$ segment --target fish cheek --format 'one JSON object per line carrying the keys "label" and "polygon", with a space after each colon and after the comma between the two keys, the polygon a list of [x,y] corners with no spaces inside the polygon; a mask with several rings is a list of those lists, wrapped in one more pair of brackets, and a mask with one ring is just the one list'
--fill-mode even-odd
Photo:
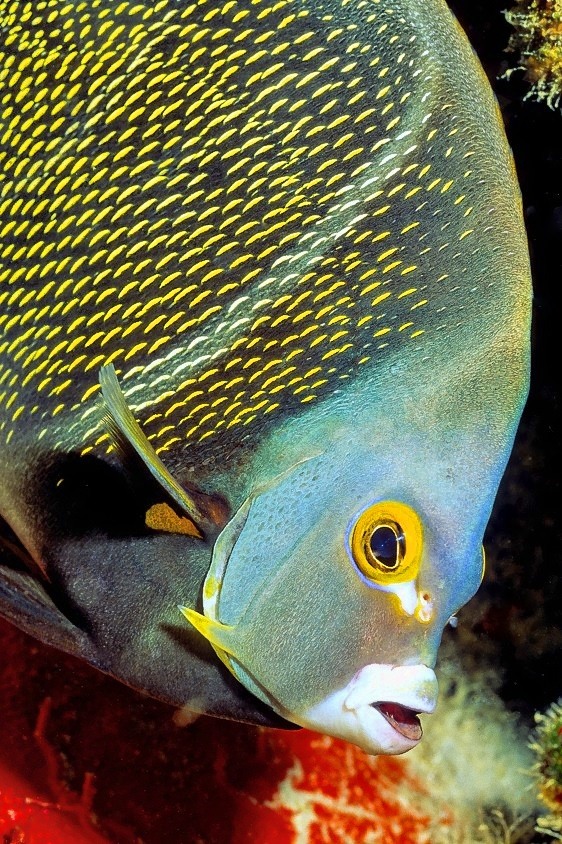
{"label": "fish cheek", "polygon": [[361,668],[372,663],[399,664],[420,662],[419,654],[424,647],[422,625],[401,611],[395,596],[367,585],[360,580],[344,552],[325,556],[320,562],[313,550],[316,543],[308,538],[252,602],[240,623],[240,647],[236,650],[239,661],[272,701],[272,705],[288,717],[301,712],[346,685]]}

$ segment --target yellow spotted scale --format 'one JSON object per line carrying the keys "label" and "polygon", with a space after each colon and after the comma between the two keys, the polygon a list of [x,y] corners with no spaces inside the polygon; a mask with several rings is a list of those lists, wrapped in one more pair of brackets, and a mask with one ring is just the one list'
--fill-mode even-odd
{"label": "yellow spotted scale", "polygon": [[418,713],[433,711],[437,694],[434,665],[443,626],[476,589],[482,577],[482,537],[525,398],[528,379],[530,278],[518,188],[497,105],[467,41],[443,0],[143,0],[0,0],[0,495],[1,531],[0,612],[31,634],[83,658],[136,688],[187,709],[264,724],[300,724],[350,740],[371,753],[403,753],[422,738]]}

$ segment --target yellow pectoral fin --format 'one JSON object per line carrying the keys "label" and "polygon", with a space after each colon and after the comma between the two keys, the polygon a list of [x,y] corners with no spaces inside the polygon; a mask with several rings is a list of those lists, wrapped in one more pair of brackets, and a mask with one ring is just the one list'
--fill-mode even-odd
{"label": "yellow pectoral fin", "polygon": [[234,637],[235,627],[223,624],[213,620],[190,608],[179,606],[179,609],[188,621],[204,638],[208,640],[221,660],[232,672],[232,667],[230,663],[229,656],[235,657],[236,655],[233,649],[234,645]]}

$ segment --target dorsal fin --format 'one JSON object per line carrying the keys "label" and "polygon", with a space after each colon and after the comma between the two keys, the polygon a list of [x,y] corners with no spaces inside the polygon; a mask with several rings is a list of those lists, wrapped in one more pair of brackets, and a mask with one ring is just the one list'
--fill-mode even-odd
{"label": "dorsal fin", "polygon": [[215,529],[216,525],[205,509],[197,499],[198,496],[183,489],[173,477],[158,456],[139,425],[127,403],[118,381],[113,364],[108,364],[101,367],[99,376],[104,408],[103,421],[116,448],[125,461],[133,451],[158,483],[193,523],[201,539],[206,529]]}

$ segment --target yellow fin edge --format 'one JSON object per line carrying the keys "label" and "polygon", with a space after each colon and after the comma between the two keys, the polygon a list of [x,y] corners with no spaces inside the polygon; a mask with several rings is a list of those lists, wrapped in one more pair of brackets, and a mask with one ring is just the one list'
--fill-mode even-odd
{"label": "yellow fin edge", "polygon": [[183,615],[187,620],[212,646],[219,657],[232,673],[234,673],[228,656],[236,657],[233,648],[233,642],[235,627],[215,621],[190,608],[179,605],[178,608]]}

